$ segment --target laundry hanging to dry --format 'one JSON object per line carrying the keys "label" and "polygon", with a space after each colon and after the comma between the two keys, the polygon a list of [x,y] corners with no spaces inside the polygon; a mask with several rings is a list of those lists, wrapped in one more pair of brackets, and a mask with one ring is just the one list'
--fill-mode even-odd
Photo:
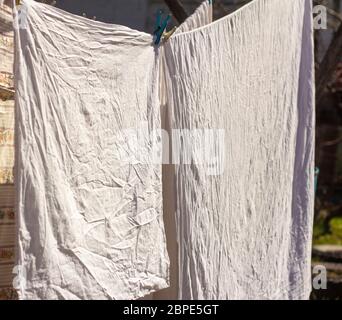
{"label": "laundry hanging to dry", "polygon": [[153,45],[151,35],[121,26],[110,25],[69,14],[53,7],[25,0],[21,9],[25,11],[25,22],[21,19],[16,32],[16,97],[17,101],[16,112],[16,173],[18,232],[19,247],[17,260],[22,278],[19,296],[24,299],[135,299],[168,286],[168,274],[169,262],[167,253],[162,214],[162,195],[161,162],[154,153],[161,139],[158,94],[158,54]]}
{"label": "laundry hanging to dry", "polygon": [[179,246],[179,299],[308,299],[311,291],[311,252],[314,194],[314,75],[312,9],[310,0],[259,0],[251,2],[237,11],[209,25],[174,36],[164,45],[167,98],[171,131],[175,132],[172,143],[176,179],[175,185],[177,242]]}
{"label": "laundry hanging to dry", "polygon": [[[314,129],[312,29],[311,6],[310,0],[255,0],[230,15],[210,24],[211,6],[203,11],[208,20],[195,17],[159,47],[154,46],[152,36],[121,26],[92,21],[30,0],[23,0],[24,20],[16,21],[16,78],[16,199],[19,277],[20,281],[19,296],[23,299],[135,299],[169,286],[169,265],[163,221],[162,194],[175,198],[176,232],[168,234],[179,243],[177,285],[180,299],[307,299],[310,291],[310,262],[313,207],[313,163]],[[167,108],[175,171],[175,188],[167,190],[173,184],[162,183],[161,166],[161,125],[160,100]]]}

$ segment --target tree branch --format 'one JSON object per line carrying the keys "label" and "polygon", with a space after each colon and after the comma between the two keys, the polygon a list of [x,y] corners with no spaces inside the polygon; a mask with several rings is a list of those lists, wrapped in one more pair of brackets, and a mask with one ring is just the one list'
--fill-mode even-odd
{"label": "tree branch", "polygon": [[184,22],[188,17],[189,16],[186,11],[185,9],[179,0],[165,0],[165,2],[169,8],[175,18],[178,22],[180,24]]}

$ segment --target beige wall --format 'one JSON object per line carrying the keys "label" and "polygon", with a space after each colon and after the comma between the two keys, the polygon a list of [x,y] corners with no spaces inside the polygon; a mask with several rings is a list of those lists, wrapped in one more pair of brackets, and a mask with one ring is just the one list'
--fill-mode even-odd
{"label": "beige wall", "polygon": [[12,288],[12,281],[13,277],[12,272],[14,265],[15,220],[14,207],[14,192],[13,177],[14,155],[14,111],[13,88],[13,76],[12,72],[13,66],[13,43],[12,20],[12,13],[9,7],[2,5],[0,8],[0,100],[0,300],[17,298],[15,292]]}

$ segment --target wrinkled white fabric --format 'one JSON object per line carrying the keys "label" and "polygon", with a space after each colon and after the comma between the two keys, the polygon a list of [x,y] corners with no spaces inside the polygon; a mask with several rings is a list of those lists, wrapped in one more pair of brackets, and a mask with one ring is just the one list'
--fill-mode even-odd
{"label": "wrinkled white fabric", "polygon": [[194,30],[195,29],[206,25],[209,24],[213,21],[213,8],[211,2],[207,0],[206,0],[202,2],[202,3],[195,11],[190,17],[189,17],[176,29],[175,34],[181,33]]}
{"label": "wrinkled white fabric", "polygon": [[[213,10],[212,3],[206,0],[194,11],[194,13],[187,18],[176,30],[174,34],[178,34],[190,31],[209,24],[213,21]],[[165,87],[166,83],[165,81],[165,77],[163,73],[164,67],[163,69],[164,62],[163,45],[160,49],[161,53],[160,54],[160,58],[161,62],[160,63],[162,67],[160,69],[160,102],[163,108],[166,104],[166,91]]]}
{"label": "wrinkled white fabric", "polygon": [[179,251],[179,299],[308,299],[311,290],[310,279],[310,263],[314,192],[314,127],[312,31],[311,0],[255,0],[234,13],[197,30],[174,35],[165,45],[167,102],[170,110],[171,129],[178,134],[172,135],[173,162],[179,161],[181,165],[176,165],[176,220]]}
{"label": "wrinkled white fabric", "polygon": [[88,20],[30,0],[24,0],[16,32],[17,51],[16,56],[16,167],[18,234],[19,239],[17,261],[20,283],[19,294],[21,299],[134,299],[168,286],[168,272],[169,264],[165,240],[162,211],[161,160],[154,157],[161,137],[158,92],[158,63],[157,52],[152,44],[152,36],[125,27]]}
{"label": "wrinkled white fabric", "polygon": [[[164,150],[163,154],[165,155],[163,165],[163,209],[165,228],[167,238],[168,252],[170,260],[170,287],[154,294],[153,299],[177,299],[178,295],[178,255],[177,240],[175,228],[175,206],[174,167],[168,158],[169,152],[169,145],[164,142]],[[196,28],[204,26],[212,22],[213,13],[212,10],[212,6],[208,0],[205,0],[195,11],[192,15],[185,20],[177,29],[175,33],[183,32],[192,30]],[[168,111],[165,76],[164,73],[165,63],[163,47],[161,45],[159,58],[160,60],[160,98],[162,122],[162,128],[167,133],[168,137],[171,137],[171,133],[168,119],[167,117]]]}

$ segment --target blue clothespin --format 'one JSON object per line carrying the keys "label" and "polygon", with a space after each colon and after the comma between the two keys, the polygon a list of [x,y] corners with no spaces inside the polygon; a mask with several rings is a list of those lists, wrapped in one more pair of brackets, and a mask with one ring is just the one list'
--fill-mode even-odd
{"label": "blue clothespin", "polygon": [[155,29],[155,33],[156,31],[160,26],[161,24],[162,10],[159,10],[156,14],[156,18]]}
{"label": "blue clothespin", "polygon": [[154,43],[157,45],[159,44],[163,34],[171,18],[171,16],[169,13],[166,17],[162,22],[162,12],[160,9],[157,13],[155,29],[154,33],[155,39]]}

